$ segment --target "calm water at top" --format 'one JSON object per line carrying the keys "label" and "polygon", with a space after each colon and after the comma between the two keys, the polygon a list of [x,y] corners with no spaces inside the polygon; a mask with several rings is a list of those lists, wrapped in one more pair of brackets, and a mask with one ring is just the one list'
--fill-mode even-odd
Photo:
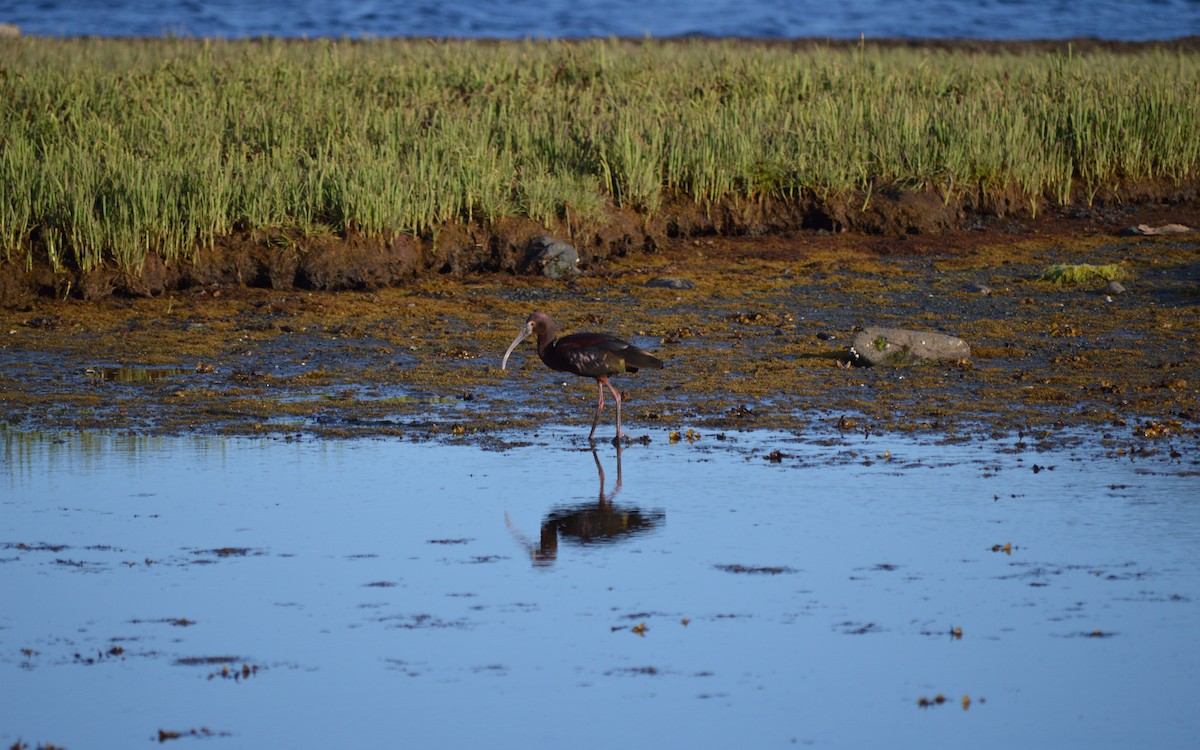
{"label": "calm water at top", "polygon": [[735,433],[674,444],[657,431],[649,445],[586,450],[574,432],[545,432],[507,450],[386,440],[316,441],[27,434],[0,431],[0,744],[48,742],[65,747],[138,747],[166,733],[207,736],[204,747],[846,747],[1191,747],[1199,731],[1200,652],[1193,643],[1200,612],[1200,507],[1194,441],[1143,459],[1033,448],[1010,439],[935,445],[892,436],[804,442],[783,433]]}
{"label": "calm water at top", "polygon": [[278,36],[283,37],[371,37],[568,38],[604,36],[657,37],[692,35],[785,38],[820,37],[848,38],[869,37],[1016,39],[1092,37],[1126,40],[1172,39],[1200,33],[1200,0],[974,0],[970,2],[866,0],[697,0],[658,2],[635,0],[517,0],[483,3],[472,0],[419,0],[404,2],[377,0],[112,0],[4,0],[0,2],[0,22],[16,23],[27,33],[41,35],[115,35],[156,36],[166,34],[206,37]]}

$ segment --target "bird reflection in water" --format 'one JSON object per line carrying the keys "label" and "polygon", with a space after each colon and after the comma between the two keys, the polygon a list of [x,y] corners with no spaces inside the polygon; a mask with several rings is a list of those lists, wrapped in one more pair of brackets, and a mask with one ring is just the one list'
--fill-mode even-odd
{"label": "bird reflection in water", "polygon": [[632,535],[647,532],[657,527],[665,518],[665,513],[615,505],[614,500],[621,490],[623,482],[621,460],[623,445],[616,448],[616,480],[610,493],[605,492],[605,472],[596,448],[590,449],[599,475],[599,496],[596,502],[561,507],[550,511],[542,522],[538,543],[533,543],[516,528],[506,513],[506,522],[517,541],[528,550],[534,565],[551,565],[557,558],[560,539],[584,545],[611,543]]}

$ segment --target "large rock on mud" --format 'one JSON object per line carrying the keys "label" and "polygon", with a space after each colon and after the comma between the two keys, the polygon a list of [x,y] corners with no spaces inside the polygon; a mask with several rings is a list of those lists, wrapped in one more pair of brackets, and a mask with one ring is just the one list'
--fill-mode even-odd
{"label": "large rock on mud", "polygon": [[1145,224],[1141,224],[1123,231],[1124,235],[1154,236],[1191,233],[1193,229],[1185,225],[1173,223],[1155,227]]}
{"label": "large rock on mud", "polygon": [[938,360],[965,360],[970,358],[970,346],[962,339],[941,333],[889,328],[867,328],[854,335],[849,351],[852,363],[861,366],[903,365]]}
{"label": "large rock on mud", "polygon": [[568,278],[578,272],[579,255],[575,248],[567,243],[548,236],[540,236],[530,240],[522,267],[523,273],[537,273],[547,278],[553,279]]}

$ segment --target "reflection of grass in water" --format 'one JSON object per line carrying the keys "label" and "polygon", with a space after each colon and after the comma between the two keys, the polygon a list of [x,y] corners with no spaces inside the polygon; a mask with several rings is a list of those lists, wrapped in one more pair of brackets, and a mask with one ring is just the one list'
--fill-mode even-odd
{"label": "reflection of grass in water", "polygon": [[1085,264],[1058,264],[1050,266],[1042,272],[1039,279],[1064,284],[1077,284],[1100,280],[1109,281],[1124,279],[1127,275],[1126,271],[1118,264],[1097,265]]}
{"label": "reflection of grass in water", "polygon": [[439,42],[391,39],[374,42],[51,39],[21,37],[0,46],[6,106],[0,110],[0,184],[0,258],[33,259],[35,239],[54,267],[94,268],[107,256],[124,269],[140,269],[148,252],[184,261],[235,229],[261,232],[267,245],[286,250],[289,237],[338,232],[435,234],[446,223],[524,216],[577,229],[601,222],[613,205],[648,215],[660,210],[664,191],[704,204],[819,195],[872,195],[891,185],[934,192],[945,200],[1022,201],[1035,213],[1042,202],[1065,203],[1151,179],[1176,184],[1197,176],[1200,111],[1194,105],[1200,56],[1153,49],[1066,55],[1036,51],[999,54],[880,47],[806,48],[727,41]]}

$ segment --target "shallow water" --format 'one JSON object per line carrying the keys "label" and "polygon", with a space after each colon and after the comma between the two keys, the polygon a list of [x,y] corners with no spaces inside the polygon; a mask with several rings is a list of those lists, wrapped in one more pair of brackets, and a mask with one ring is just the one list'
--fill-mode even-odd
{"label": "shallow water", "polygon": [[813,442],[780,433],[732,433],[670,443],[665,431],[620,452],[608,444],[591,453],[574,430],[542,432],[504,450],[395,440],[320,441],[0,432],[0,563],[4,605],[0,612],[0,743],[47,741],[66,747],[124,747],[194,731],[212,747],[345,745],[353,742],[448,747],[781,746],[1186,747],[1200,729],[1193,703],[1200,681],[1200,654],[1192,642],[1200,608],[1200,484],[1189,458],[1103,458],[1087,448],[1039,451],[1014,439],[935,444],[890,436]]}

